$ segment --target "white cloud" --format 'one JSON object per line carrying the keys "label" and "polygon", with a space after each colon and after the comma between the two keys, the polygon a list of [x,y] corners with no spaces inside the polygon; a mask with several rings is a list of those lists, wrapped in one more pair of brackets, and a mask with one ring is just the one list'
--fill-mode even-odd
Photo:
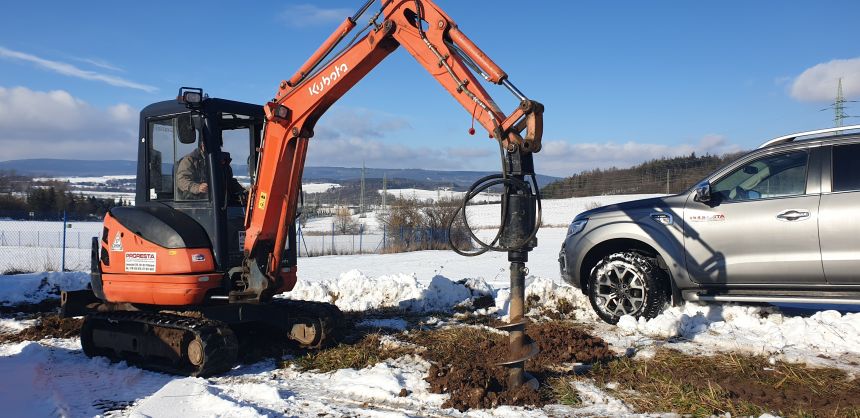
{"label": "white cloud", "polygon": [[118,72],[125,72],[125,70],[106,61],[102,59],[90,58],[86,58],[74,57],[75,60],[89,64],[93,66],[111,71]]}
{"label": "white cloud", "polygon": [[794,81],[791,87],[791,96],[800,101],[831,101],[835,100],[837,89],[838,79],[842,77],[843,93],[845,97],[853,97],[860,96],[860,57],[849,59],[840,59],[818,64],[802,72]]}
{"label": "white cloud", "polygon": [[140,90],[152,93],[158,90],[156,87],[131,81],[120,77],[99,73],[94,71],[84,70],[68,63],[46,59],[30,54],[13,50],[0,46],[0,57],[9,60],[30,62],[38,67],[60,74],[83,79],[103,82],[113,86],[129,88]]}
{"label": "white cloud", "polygon": [[112,159],[135,159],[138,111],[126,104],[119,104],[102,109],[94,107],[63,90],[45,91],[36,91],[23,87],[5,88],[0,86],[0,160],[31,158]]}
{"label": "white cloud", "polygon": [[569,176],[586,169],[615,167],[626,168],[652,159],[688,155],[694,152],[699,155],[710,154],[719,155],[742,150],[739,146],[729,143],[723,136],[710,134],[703,137],[695,144],[681,144],[675,145],[640,143],[633,141],[622,143],[609,142],[599,143],[590,142],[572,143],[565,141],[544,141],[542,149],[535,157],[535,165],[538,173],[560,176]]}
{"label": "white cloud", "polygon": [[342,22],[354,12],[349,9],[343,8],[322,8],[312,4],[298,4],[288,6],[280,16],[282,20],[291,26],[300,27],[304,27]]}

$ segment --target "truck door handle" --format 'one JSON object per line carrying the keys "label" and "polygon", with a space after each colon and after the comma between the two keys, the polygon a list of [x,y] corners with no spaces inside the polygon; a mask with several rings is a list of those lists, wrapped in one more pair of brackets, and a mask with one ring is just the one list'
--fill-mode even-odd
{"label": "truck door handle", "polygon": [[793,221],[802,220],[806,219],[810,217],[810,213],[808,210],[800,209],[790,209],[782,212],[777,215],[777,219],[784,221]]}

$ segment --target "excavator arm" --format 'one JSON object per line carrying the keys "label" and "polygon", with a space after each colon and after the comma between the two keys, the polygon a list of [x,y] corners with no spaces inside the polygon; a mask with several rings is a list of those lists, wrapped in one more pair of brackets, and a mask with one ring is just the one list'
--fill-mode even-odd
{"label": "excavator arm", "polygon": [[[389,55],[401,46],[497,141],[508,155],[525,156],[526,172],[531,171],[531,153],[539,151],[542,132],[542,105],[527,98],[509,81],[506,73],[463,33],[449,16],[430,0],[381,0],[382,5],[362,29],[356,29],[359,19],[373,5],[371,0],[365,3],[354,16],[348,17],[293,76],[281,82],[274,99],[265,105],[266,125],[254,182],[251,188],[245,223],[246,233],[244,248],[246,262],[241,273],[244,291],[233,294],[234,299],[265,300],[278,293],[291,290],[296,282],[296,268],[286,262],[285,250],[290,228],[295,220],[301,180],[308,146],[316,123],[325,111]],[[478,81],[479,76],[494,84],[505,86],[521,102],[509,115],[504,113]],[[334,50],[345,43],[338,52]]]}

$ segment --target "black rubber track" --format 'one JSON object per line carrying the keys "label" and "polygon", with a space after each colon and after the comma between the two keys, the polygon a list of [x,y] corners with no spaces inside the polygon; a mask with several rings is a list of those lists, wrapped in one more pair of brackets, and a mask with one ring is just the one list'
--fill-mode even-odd
{"label": "black rubber track", "polygon": [[[97,313],[86,316],[81,329],[81,341],[84,353],[89,356],[104,356],[116,361],[126,361],[141,368],[174,374],[205,377],[230,370],[236,361],[238,350],[238,342],[233,332],[227,325],[217,321],[160,313],[124,311]],[[156,327],[182,331],[182,355],[180,359],[160,357],[145,356],[138,353],[131,353],[106,346],[96,347],[93,340],[93,331],[99,329],[137,335],[138,339],[158,338],[153,331]],[[186,356],[187,344],[195,339],[199,340],[203,349],[203,362],[199,365],[193,365]]]}

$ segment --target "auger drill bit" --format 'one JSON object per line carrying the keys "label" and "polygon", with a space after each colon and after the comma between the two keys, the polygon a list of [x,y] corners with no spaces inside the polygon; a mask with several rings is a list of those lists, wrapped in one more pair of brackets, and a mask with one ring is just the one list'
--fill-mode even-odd
{"label": "auger drill bit", "polygon": [[539,386],[538,381],[524,370],[525,361],[534,357],[539,353],[539,347],[525,332],[525,326],[528,321],[525,317],[525,277],[527,270],[524,262],[528,254],[522,251],[523,261],[511,261],[510,268],[510,277],[511,283],[510,292],[509,319],[508,324],[498,327],[498,329],[509,332],[509,348],[508,359],[498,364],[509,368],[508,379],[508,385],[511,389],[525,384],[536,390]]}
{"label": "auger drill bit", "polygon": [[500,243],[508,249],[508,259],[510,263],[510,298],[508,323],[498,328],[509,333],[509,357],[498,365],[509,367],[508,384],[511,389],[526,384],[534,389],[538,389],[538,381],[523,370],[525,361],[537,355],[539,351],[537,344],[525,334],[525,326],[528,321],[525,316],[525,277],[528,271],[525,264],[528,260],[528,252],[537,244],[532,232],[537,228],[535,214],[536,196],[526,187],[518,190],[508,189],[505,219]]}

